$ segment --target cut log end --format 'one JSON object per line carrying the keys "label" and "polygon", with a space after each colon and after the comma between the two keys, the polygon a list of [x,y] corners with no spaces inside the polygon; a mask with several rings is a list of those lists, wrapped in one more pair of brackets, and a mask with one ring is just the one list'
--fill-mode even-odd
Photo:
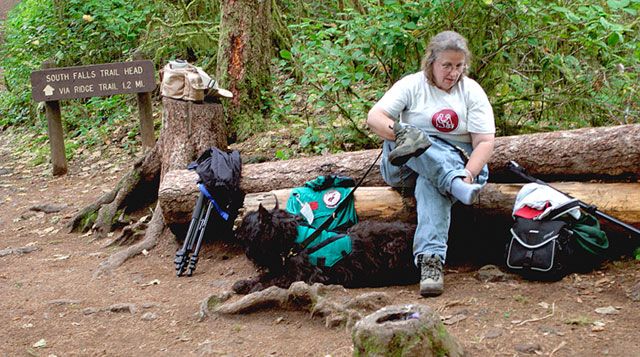
{"label": "cut log end", "polygon": [[464,356],[464,351],[458,341],[450,335],[435,312],[425,305],[395,305],[385,307],[357,322],[353,330],[352,335],[354,346],[354,356],[369,356],[373,355],[396,356],[442,356],[459,357]]}

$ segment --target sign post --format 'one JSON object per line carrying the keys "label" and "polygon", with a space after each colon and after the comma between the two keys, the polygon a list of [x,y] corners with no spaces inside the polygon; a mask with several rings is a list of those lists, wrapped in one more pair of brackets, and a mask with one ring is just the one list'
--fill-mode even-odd
{"label": "sign post", "polygon": [[[57,176],[66,174],[68,169],[66,160],[63,133],[63,129],[61,121],[61,116],[60,105],[58,101],[47,101],[45,104],[45,115],[47,119],[49,140],[53,171],[53,175]],[[54,64],[52,60],[47,60],[42,64],[43,69],[49,69],[54,67]]]}
{"label": "sign post", "polygon": [[[146,92],[141,92],[137,93],[137,100],[140,123],[140,132],[143,149],[145,151],[152,148],[155,144],[154,127],[153,123],[152,108],[151,95],[150,90]],[[142,54],[137,50],[133,55],[133,60],[143,60]]]}
{"label": "sign post", "polygon": [[45,102],[46,114],[48,120],[50,141],[54,175],[64,175],[67,171],[67,167],[62,136],[62,129],[59,100],[85,98],[99,96],[109,96],[119,94],[140,93],[148,95],[138,95],[138,105],[141,123],[141,135],[143,139],[143,147],[148,148],[152,147],[155,142],[153,135],[153,123],[151,115],[151,104],[150,93],[156,86],[153,62],[148,60],[136,60],[134,61],[73,67],[55,68],[52,61],[46,61],[43,65],[43,70],[31,72],[32,98],[36,101]]}

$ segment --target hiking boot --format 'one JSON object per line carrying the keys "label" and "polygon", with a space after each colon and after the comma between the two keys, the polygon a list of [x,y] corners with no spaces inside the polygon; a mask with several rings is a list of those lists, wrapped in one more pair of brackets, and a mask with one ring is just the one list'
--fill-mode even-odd
{"label": "hiking boot", "polygon": [[429,258],[424,255],[419,255],[418,262],[421,273],[420,286],[420,294],[425,297],[442,295],[444,288],[443,269],[443,265],[439,257],[432,255]]}
{"label": "hiking boot", "polygon": [[396,137],[395,141],[396,147],[389,153],[388,158],[391,164],[395,166],[402,166],[412,157],[418,156],[425,152],[431,145],[428,136],[421,130],[412,126],[401,126],[399,122],[394,122],[393,130]]}

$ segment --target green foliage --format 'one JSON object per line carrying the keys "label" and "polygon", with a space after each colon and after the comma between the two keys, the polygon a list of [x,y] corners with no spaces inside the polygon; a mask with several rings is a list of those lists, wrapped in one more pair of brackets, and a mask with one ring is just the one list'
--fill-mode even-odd
{"label": "green foliage", "polygon": [[[293,38],[291,48],[281,48],[272,61],[273,88],[263,88],[263,106],[251,117],[233,123],[243,135],[283,125],[299,136],[298,145],[278,150],[275,157],[282,159],[294,157],[298,151],[315,154],[380,146],[379,139],[368,132],[364,121],[368,110],[394,82],[405,75],[419,70],[421,58],[430,37],[443,30],[455,30],[467,37],[474,56],[470,73],[485,89],[493,105],[499,135],[582,127],[640,122],[640,95],[636,84],[640,67],[640,0],[612,0],[596,2],[525,0],[483,1],[437,0],[427,2],[391,0],[361,0],[359,9],[348,8],[353,2],[318,2],[277,0],[278,12],[284,14]],[[45,59],[53,58],[60,67],[129,60],[132,50],[141,49],[160,67],[170,59],[182,58],[203,67],[208,73],[215,73],[220,9],[219,1],[117,0],[23,0],[9,15],[5,24],[5,41],[0,53],[7,91],[0,93],[0,129],[10,126],[31,126],[35,134],[29,145],[39,146],[34,162],[47,160],[46,127],[41,108],[31,101],[29,76]],[[137,126],[131,118],[133,103],[124,96],[67,101],[63,106],[63,121],[68,137],[65,141],[68,156],[91,145],[117,143],[133,151]],[[348,5],[341,9],[336,3]]]}
{"label": "green foliage", "polygon": [[404,5],[389,2],[386,7],[372,6],[369,14],[363,15],[350,8],[337,15],[337,19],[307,19],[291,26],[295,42],[290,51],[280,51],[280,59],[277,64],[283,73],[288,73],[291,77],[274,90],[281,100],[275,105],[272,113],[275,120],[280,120],[284,117],[295,117],[307,121],[308,128],[299,140],[302,151],[317,152],[357,149],[373,145],[376,141],[371,138],[364,127],[363,117],[376,97],[385,90],[378,85],[397,80],[411,68],[419,66],[420,56],[425,46],[412,35],[417,26],[415,22],[419,17],[416,13],[421,7],[414,4]]}
{"label": "green foliage", "polygon": [[145,33],[142,37],[140,46],[145,52],[150,54],[155,63],[162,64],[174,59],[184,59],[192,63],[196,63],[209,73],[215,73],[219,31],[218,32],[220,5],[219,1],[202,0],[180,1],[171,1],[155,0],[158,5],[155,12],[148,23]]}
{"label": "green foliage", "polygon": [[[556,2],[552,3],[537,1],[503,2],[489,5],[481,18],[469,24],[479,30],[473,35],[466,34],[478,59],[472,74],[483,85],[492,101],[500,134],[506,135],[522,132],[629,123],[635,120],[640,109],[637,105],[638,93],[633,89],[632,72],[619,69],[638,67],[640,58],[633,55],[636,46],[638,25],[631,14],[638,10],[640,2],[627,2],[625,8],[606,8],[596,5],[583,5],[579,3]],[[483,22],[490,26],[480,26]]]}
{"label": "green foliage", "polygon": [[67,158],[72,158],[76,148],[91,147],[101,144],[110,144],[114,141],[118,141],[126,150],[135,140],[135,136],[138,132],[137,122],[132,119],[134,112],[134,106],[127,103],[127,97],[122,94],[104,98],[94,97],[81,102],[81,105],[65,106],[63,113],[63,125],[66,133],[65,144],[67,151]]}
{"label": "green foliage", "polygon": [[378,145],[367,133],[364,123],[367,111],[386,89],[402,76],[420,69],[420,62],[429,38],[438,32],[449,29],[456,30],[469,39],[470,47],[475,56],[470,73],[486,90],[494,107],[499,135],[590,126],[610,125],[639,122],[640,98],[636,83],[640,62],[638,0],[608,1],[604,4],[587,4],[575,1],[551,2],[539,0],[515,1],[431,1],[428,7],[419,2],[389,0],[383,1],[360,1],[367,12],[346,9],[341,12],[323,5],[313,5],[308,17],[292,19],[289,24],[295,39],[291,50],[281,50],[276,63],[279,80],[274,90],[272,117],[276,122],[303,121],[309,128],[301,134],[300,147],[303,151],[316,152],[363,148]]}
{"label": "green foliage", "polygon": [[8,91],[0,97],[2,126],[24,123],[34,124],[37,112],[31,103],[29,76],[32,71],[40,69],[41,63],[47,59],[53,59],[57,65],[61,67],[121,61],[127,59],[131,50],[135,49],[139,35],[145,28],[148,18],[153,10],[146,1],[140,0],[131,1],[119,0],[104,1],[96,0],[71,0],[55,3],[51,0],[23,0],[11,11],[5,24],[5,42],[0,51],[2,57],[1,64],[5,70],[4,75]]}
{"label": "green foliage", "polygon": [[[121,0],[102,1],[98,0],[39,1],[33,0],[23,0],[11,11],[5,24],[5,42],[0,50],[1,59],[7,91],[0,92],[0,128],[11,126],[30,126],[38,139],[27,143],[34,155],[33,164],[44,162],[49,157],[46,145],[46,124],[41,105],[31,102],[30,73],[40,68],[43,61],[53,59],[57,66],[61,67],[115,62],[129,60],[132,51],[136,49],[139,36],[143,32],[154,9],[154,5],[142,0],[125,1]],[[89,147],[114,140],[113,134],[124,128],[134,126],[129,124],[132,108],[123,96],[66,101],[62,104],[62,120],[67,137],[65,141],[66,158],[72,158],[78,149]],[[121,144],[126,145],[132,140],[124,140]]]}

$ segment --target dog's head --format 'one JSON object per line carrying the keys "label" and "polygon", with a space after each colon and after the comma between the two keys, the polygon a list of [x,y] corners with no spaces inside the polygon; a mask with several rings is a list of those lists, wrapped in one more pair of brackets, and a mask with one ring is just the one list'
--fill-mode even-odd
{"label": "dog's head", "polygon": [[260,205],[257,211],[251,212],[245,215],[237,231],[236,236],[239,242],[245,249],[245,253],[250,260],[260,267],[267,268],[272,271],[282,268],[288,255],[294,246],[297,235],[297,217],[277,207],[270,211]]}

